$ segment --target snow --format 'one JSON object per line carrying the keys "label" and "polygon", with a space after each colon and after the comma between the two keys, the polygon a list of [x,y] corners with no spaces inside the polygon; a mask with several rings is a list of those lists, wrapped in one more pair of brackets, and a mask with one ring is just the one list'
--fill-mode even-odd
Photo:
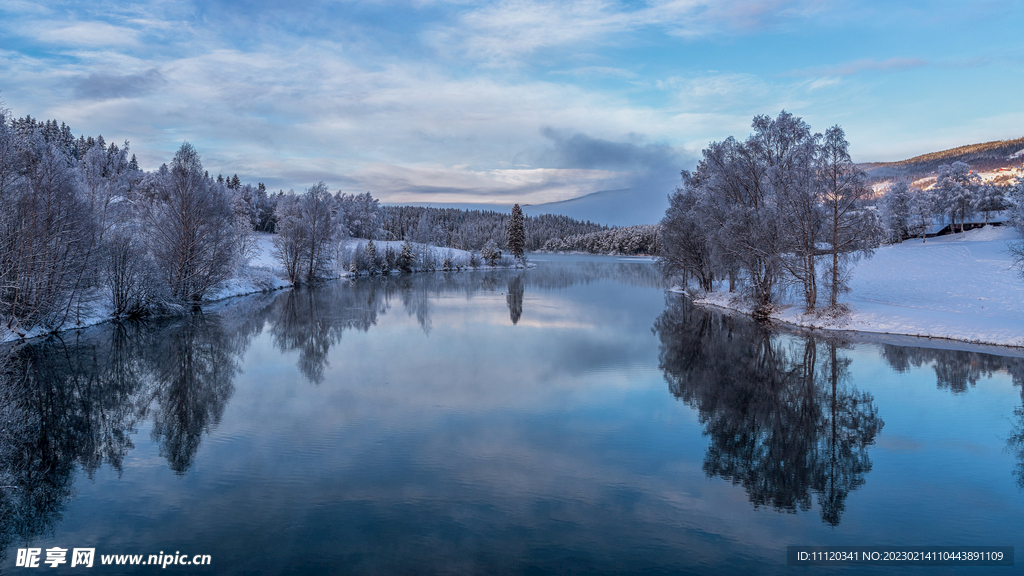
{"label": "snow", "polygon": [[274,234],[268,233],[253,233],[258,251],[254,257],[250,260],[249,265],[256,268],[281,269],[279,264],[273,255],[273,242]]}
{"label": "snow", "polygon": [[[771,315],[773,319],[803,327],[943,338],[974,343],[1024,347],[1024,280],[1012,266],[1012,259],[1007,250],[1007,243],[1018,240],[1020,235],[1013,228],[988,226],[976,230],[929,239],[924,243],[914,240],[878,249],[873,258],[860,261],[853,270],[850,292],[839,299],[853,308],[848,316],[833,318],[804,313],[798,293]],[[749,312],[750,304],[733,300],[729,293],[708,293],[696,302]]]}
{"label": "snow", "polygon": [[280,273],[276,270],[265,267],[255,267],[251,265],[240,271],[239,275],[229,279],[219,284],[205,296],[204,301],[215,301],[231,297],[291,287],[291,283],[281,277]]}

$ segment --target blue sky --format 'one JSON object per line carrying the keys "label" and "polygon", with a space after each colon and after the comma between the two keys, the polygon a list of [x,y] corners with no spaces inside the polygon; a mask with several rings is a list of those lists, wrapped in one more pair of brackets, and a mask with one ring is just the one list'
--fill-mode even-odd
{"label": "blue sky", "polygon": [[748,134],[752,116],[786,110],[804,118],[818,132],[838,123],[845,129],[855,160],[895,160],[958,145],[1024,136],[1024,43],[1020,39],[1024,3],[927,1],[891,3],[850,0],[685,0],[548,2],[523,0],[483,3],[454,1],[313,1],[296,8],[281,2],[44,2],[0,0],[0,101],[15,114],[66,121],[76,134],[102,135],[109,141],[129,140],[144,169],[158,168],[186,140],[195,145],[211,173],[238,174],[244,182],[265,181],[271,189],[303,189],[322,179],[334,190],[367,191],[386,201],[533,203],[561,200],[600,190],[632,187],[666,195],[710,141]]}

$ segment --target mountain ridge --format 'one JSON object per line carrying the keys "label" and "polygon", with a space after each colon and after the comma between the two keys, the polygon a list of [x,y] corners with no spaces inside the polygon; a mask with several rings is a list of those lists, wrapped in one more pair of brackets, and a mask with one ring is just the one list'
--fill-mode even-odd
{"label": "mountain ridge", "polygon": [[917,178],[932,175],[940,165],[961,161],[971,165],[975,170],[988,171],[1020,165],[1024,157],[1016,155],[1024,151],[1024,137],[1015,139],[991,141],[983,143],[965,145],[940,151],[923,154],[908,159],[891,162],[868,162],[857,164],[871,179],[880,180],[904,176]]}

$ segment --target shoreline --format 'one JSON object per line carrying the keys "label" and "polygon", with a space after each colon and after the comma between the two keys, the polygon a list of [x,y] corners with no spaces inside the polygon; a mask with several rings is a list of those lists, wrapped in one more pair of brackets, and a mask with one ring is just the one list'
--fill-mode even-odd
{"label": "shoreline", "polygon": [[[823,331],[854,336],[860,339],[875,341],[889,338],[892,344],[908,346],[913,346],[915,342],[925,340],[931,342],[960,344],[976,347],[984,347],[1002,351],[1009,350],[1024,354],[1024,334],[1020,335],[1015,342],[1007,342],[936,334],[889,331],[882,329],[873,330],[869,328],[852,329],[845,327],[851,320],[850,315],[833,319],[821,318],[821,322],[815,322],[816,317],[812,315],[799,314],[798,318],[807,318],[802,322],[795,322],[779,313],[792,310],[794,306],[787,305],[776,309],[769,317],[769,322],[800,331]],[[739,315],[755,321],[750,315],[751,307],[747,305],[726,305],[721,298],[710,299],[706,297],[694,298],[678,287],[672,287],[668,291],[688,299],[693,304],[704,308],[718,310],[731,315]],[[845,323],[843,325],[829,325],[828,321]],[[933,348],[945,348],[956,349],[956,347],[926,346]],[[743,300],[738,294],[737,297],[729,300]]]}
{"label": "shoreline", "polygon": [[[849,307],[849,313],[834,317],[822,313],[823,308],[807,315],[800,290],[794,287],[778,296],[769,320],[802,328],[858,333],[871,333],[1024,349],[1024,280],[1008,252],[1009,244],[1020,241],[1020,234],[1013,228],[987,226],[965,232],[932,238],[925,242],[911,240],[877,248],[871,256],[857,260],[849,274],[848,292],[840,295],[840,303]],[[690,290],[690,298],[695,304],[708,305],[749,314],[754,306],[739,294],[717,291],[704,293]],[[826,293],[819,293],[818,301],[827,300]],[[685,286],[675,286],[676,291],[685,290]]]}
{"label": "shoreline", "polygon": [[[36,327],[21,334],[9,329],[0,330],[0,345],[12,345],[50,336],[88,329],[108,323],[129,320],[142,320],[180,317],[189,313],[193,306],[182,305],[183,311],[177,314],[163,314],[134,318],[99,315],[88,316],[80,323],[54,330]],[[229,287],[233,285],[237,287],[250,278],[237,277],[225,281],[226,287],[214,292],[215,297],[201,300],[197,305],[202,308],[223,303],[232,299],[276,292],[282,290],[296,288],[295,284],[290,283],[276,275],[274,271],[256,267],[256,270],[270,273],[277,282],[269,286],[255,289],[256,284],[252,283],[241,291],[231,292]],[[407,273],[400,272],[387,275],[354,274],[346,272],[336,277],[325,280],[316,284],[376,276],[387,277],[399,277],[410,274],[435,273],[456,273],[480,271],[513,270],[518,269],[527,270],[537,265],[528,263],[526,266],[516,265],[504,267],[500,266],[483,266],[475,268],[464,268],[460,270],[433,270],[417,269]]]}

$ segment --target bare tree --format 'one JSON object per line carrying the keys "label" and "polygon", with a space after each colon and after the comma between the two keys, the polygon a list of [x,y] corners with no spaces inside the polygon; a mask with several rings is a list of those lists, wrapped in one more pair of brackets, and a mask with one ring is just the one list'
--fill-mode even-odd
{"label": "bare tree", "polygon": [[102,264],[103,273],[101,281],[108,294],[112,312],[115,317],[130,316],[142,316],[148,314],[152,303],[160,300],[158,276],[154,263],[143,242],[128,228],[122,228],[109,233],[103,245],[105,258]]}
{"label": "bare tree", "polygon": [[276,223],[276,233],[273,238],[273,254],[283,266],[289,282],[296,283],[300,281],[300,274],[303,262],[303,248],[308,242],[307,235],[308,231],[303,222],[299,205],[299,199],[293,194],[288,194],[283,196],[278,200],[274,212]]}
{"label": "bare tree", "polygon": [[826,131],[823,143],[820,177],[823,183],[823,199],[826,215],[826,233],[827,253],[832,257],[827,272],[827,282],[830,293],[830,307],[838,306],[838,293],[848,290],[846,275],[847,262],[856,255],[871,252],[874,246],[872,241],[879,236],[875,232],[876,225],[862,208],[862,202],[871,191],[865,184],[864,173],[852,162],[843,130],[838,126],[834,126]]}
{"label": "bare tree", "polygon": [[145,211],[145,219],[154,256],[166,279],[172,298],[187,302],[198,302],[210,288],[230,276],[235,258],[234,220],[229,199],[211,184],[203,169],[200,156],[187,141],[179,149],[162,184],[161,195]]}
{"label": "bare tree", "polygon": [[321,181],[308,189],[302,197],[299,204],[302,219],[308,230],[306,241],[304,260],[306,267],[306,281],[313,281],[323,279],[329,274],[333,255],[329,247],[337,239],[338,222],[335,214],[332,209],[333,205],[332,198],[325,183]]}

